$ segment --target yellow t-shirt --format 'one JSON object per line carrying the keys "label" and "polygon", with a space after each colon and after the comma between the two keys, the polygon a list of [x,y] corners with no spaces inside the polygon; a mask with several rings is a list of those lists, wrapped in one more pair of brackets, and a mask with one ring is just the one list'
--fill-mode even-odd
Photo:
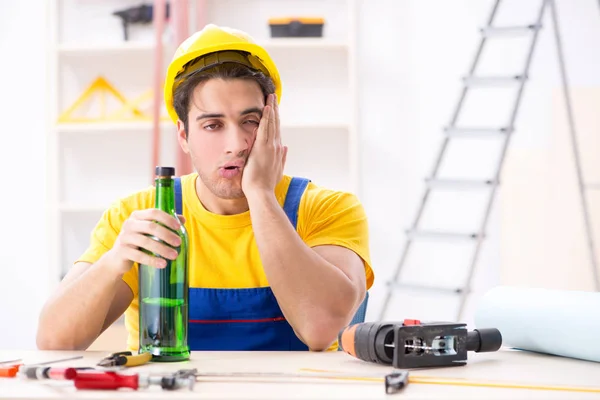
{"label": "yellow t-shirt", "polygon": [[[235,215],[219,215],[207,211],[197,197],[195,186],[197,173],[181,176],[183,212],[186,221],[185,226],[189,236],[189,287],[206,288],[252,288],[268,286],[253,233],[249,211]],[[346,247],[354,251],[364,260],[367,289],[372,286],[374,278],[370,260],[367,218],[363,207],[354,194],[326,189],[310,182],[305,191],[298,210],[297,232],[309,247],[320,245],[337,245]],[[124,222],[134,210],[151,208],[155,206],[155,191],[153,186],[119,200],[106,211],[92,232],[90,246],[77,261],[94,263],[108,250],[112,247]],[[130,287],[134,295],[133,301],[125,312],[125,322],[128,333],[128,349],[137,352],[139,342],[138,297],[138,265],[134,264],[131,270],[123,275],[123,279]],[[285,176],[274,190],[279,203],[283,207],[291,176]],[[337,350],[337,343],[333,343],[329,350]]]}

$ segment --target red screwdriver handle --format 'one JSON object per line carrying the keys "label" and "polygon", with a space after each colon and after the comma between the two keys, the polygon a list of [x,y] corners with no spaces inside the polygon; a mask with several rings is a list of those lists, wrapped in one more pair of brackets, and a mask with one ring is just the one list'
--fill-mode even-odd
{"label": "red screwdriver handle", "polygon": [[112,372],[101,372],[97,373],[85,372],[79,372],[74,379],[74,384],[77,389],[88,389],[115,390],[121,388],[130,388],[134,390],[138,389],[138,374],[126,375],[122,375]]}

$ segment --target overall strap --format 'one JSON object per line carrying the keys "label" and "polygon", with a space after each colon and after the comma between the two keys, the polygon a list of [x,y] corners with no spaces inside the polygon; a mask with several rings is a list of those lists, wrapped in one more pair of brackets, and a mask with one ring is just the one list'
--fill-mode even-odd
{"label": "overall strap", "polygon": [[175,177],[174,180],[175,205],[175,210],[178,215],[182,215],[183,214],[182,203],[182,192],[181,181],[180,177]]}
{"label": "overall strap", "polygon": [[301,199],[304,192],[310,180],[306,178],[292,177],[286,196],[283,208],[290,221],[296,230],[297,227],[298,211]]}

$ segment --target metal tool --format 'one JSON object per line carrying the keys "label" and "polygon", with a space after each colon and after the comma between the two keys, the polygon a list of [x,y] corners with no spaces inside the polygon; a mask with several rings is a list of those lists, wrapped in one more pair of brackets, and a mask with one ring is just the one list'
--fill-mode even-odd
{"label": "metal tool", "polygon": [[406,371],[401,371],[392,373],[385,376],[385,388],[386,394],[393,394],[398,392],[402,390],[406,387],[409,382],[409,373]]}
{"label": "metal tool", "polygon": [[26,366],[37,366],[53,364],[61,362],[69,361],[83,358],[83,356],[73,356],[75,357],[71,357],[62,359],[48,361],[32,364],[26,364]]}
{"label": "metal tool", "polygon": [[22,361],[22,359],[15,359],[13,360],[2,361],[1,360],[0,365],[3,364],[16,363],[20,361]]}
{"label": "metal tool", "polygon": [[121,367],[119,366],[128,367],[139,366],[148,363],[152,358],[152,354],[148,352],[143,353],[134,355],[131,351],[126,351],[124,352],[120,352],[114,353],[106,357],[100,361],[97,365],[101,367]]}
{"label": "metal tool", "polygon": [[[115,11],[111,14],[120,18],[122,22],[124,40],[129,41],[129,24],[148,24],[153,22],[153,15],[154,5],[150,4],[140,4],[142,5],[130,7],[126,9]],[[169,3],[167,3],[165,13],[166,13],[165,18],[168,19],[170,10]]]}
{"label": "metal tool", "polygon": [[153,374],[121,373],[110,371],[100,371],[84,372],[78,373],[74,380],[75,387],[80,390],[117,390],[123,388],[129,388],[135,390],[152,386],[159,386],[165,390],[175,390],[184,387],[188,387],[191,391],[194,386],[196,369],[191,370],[187,369],[168,374]]}
{"label": "metal tool", "polygon": [[392,394],[401,391],[409,382],[409,371],[395,371],[384,376],[381,374],[375,374],[371,376],[360,375],[348,373],[323,373],[329,371],[313,370],[307,370],[308,373],[263,372],[230,372],[218,373],[202,372],[195,375],[196,379],[200,379],[229,378],[241,379],[246,378],[257,378],[259,379],[272,378],[279,380],[284,379],[289,379],[296,383],[300,379],[312,379],[337,380],[359,382],[377,383],[384,382],[386,394]]}
{"label": "metal tool", "polygon": [[[190,391],[193,390],[196,379],[197,373],[197,369],[183,369],[178,371],[174,374],[166,376],[161,378],[160,382],[160,386],[164,389],[169,390],[175,390],[180,388],[187,387]],[[154,377],[150,377],[151,382]]]}
{"label": "metal tool", "polygon": [[[240,379],[247,378],[252,379],[257,378],[292,379],[296,380],[300,378],[308,379],[341,380],[375,382],[381,382],[383,378],[382,379],[381,373],[373,376],[367,376],[348,373],[337,373],[325,374],[321,373],[317,374],[277,372],[203,372],[195,374],[196,380],[212,379],[217,378],[233,378]],[[324,372],[322,371],[308,370],[308,372]]]}
{"label": "metal tool", "polygon": [[[464,85],[449,125],[445,130],[445,135],[433,167],[430,178],[426,179],[427,185],[409,232],[399,263],[388,285],[387,292],[378,320],[385,320],[392,294],[399,288],[461,295],[455,320],[462,320],[466,301],[470,293],[475,269],[501,174],[510,139],[514,131],[514,126],[525,83],[528,79],[530,65],[545,11],[549,7],[554,28],[560,71],[562,80],[578,183],[578,188],[582,209],[591,268],[596,290],[600,291],[600,278],[586,195],[586,190],[595,188],[584,184],[572,109],[569,94],[562,47],[554,0],[541,0],[538,17],[535,23],[520,27],[512,27],[494,26],[494,20],[501,1],[496,0],[485,27],[481,29],[481,38],[467,77],[464,78]],[[409,284],[399,281],[400,274],[407,260],[413,242],[422,239],[433,239],[447,242],[468,240],[475,244],[465,279],[459,287],[447,288],[418,284]],[[467,233],[428,231],[419,227],[421,219],[433,189],[456,190],[489,190],[483,217],[476,231]],[[481,181],[454,179],[440,179],[438,175],[451,140],[459,138],[467,139],[480,138],[497,138],[502,140],[500,157],[492,178]],[[516,89],[514,104],[506,126],[471,128],[459,126],[457,122],[464,102],[469,90],[490,85],[507,87]],[[486,77],[477,75],[477,67],[488,39],[509,36],[522,35],[532,35],[524,68],[521,74],[514,76]]]}
{"label": "metal tool", "polygon": [[498,329],[484,329],[468,331],[465,324],[453,323],[422,323],[416,320],[408,320],[403,323],[369,322],[352,325],[342,330],[338,336],[338,341],[342,350],[352,356],[364,361],[387,365],[400,369],[448,366],[466,366],[468,351],[483,352],[493,352],[498,350],[502,343],[502,337]]}

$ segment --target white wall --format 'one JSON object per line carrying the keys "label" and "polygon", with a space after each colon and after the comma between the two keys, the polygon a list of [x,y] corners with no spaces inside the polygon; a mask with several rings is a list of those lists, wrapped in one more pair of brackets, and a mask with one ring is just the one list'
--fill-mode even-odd
{"label": "white wall", "polygon": [[[376,276],[369,309],[369,319],[377,318],[387,282],[396,266],[405,242],[404,230],[410,227],[423,189],[423,179],[430,169],[441,138],[441,129],[448,122],[459,92],[459,79],[466,71],[476,43],[476,28],[486,14],[488,2],[474,1],[409,1],[380,0],[363,2],[360,41],[362,111],[361,118],[363,181],[363,198],[370,218],[372,255]],[[462,245],[460,254],[453,254],[453,260],[444,259],[454,247],[447,247],[441,259],[431,258],[431,245],[415,244],[407,265],[406,275],[413,283],[444,284],[462,267],[466,268],[465,249]],[[395,297],[386,318],[448,318],[454,304],[447,299],[441,305],[438,296],[420,297],[419,293],[406,292]],[[490,240],[482,256],[497,254],[497,246]],[[499,266],[492,261],[488,268],[490,280]],[[442,209],[436,199],[437,207],[431,209]]]}
{"label": "white wall", "polygon": [[[383,298],[385,282],[389,279],[399,259],[404,240],[403,230],[411,225],[423,188],[423,178],[429,174],[442,137],[441,129],[448,123],[459,95],[460,78],[467,73],[479,38],[477,29],[485,24],[494,1],[468,0],[371,0],[363,2],[360,41],[362,111],[361,116],[363,180],[363,196],[371,221],[373,259],[377,276],[368,318],[377,319]],[[567,135],[565,129],[551,129],[557,122],[548,117],[561,112],[555,97],[560,86],[553,34],[547,12],[530,72],[531,79],[526,87],[507,160],[501,188],[480,259],[471,310],[480,294],[493,285],[500,283],[588,290],[590,276],[580,226],[571,222],[582,220],[574,193],[567,202],[548,202],[548,187],[554,187],[554,195],[561,192],[557,187],[555,158],[571,155],[567,140],[556,140],[556,134]],[[600,79],[600,9],[596,0],[558,0],[557,5],[571,83],[580,86],[597,86]],[[457,272],[468,265],[465,253],[433,253],[431,244],[422,246],[407,267],[406,276],[412,282],[452,285]],[[388,318],[452,318],[455,303],[449,301],[452,297],[421,297],[416,293],[406,293],[396,298]],[[499,145],[489,142],[485,148],[475,147],[457,148],[445,176],[489,177]],[[515,40],[492,42],[482,61],[482,73],[517,73],[524,62],[526,42]],[[440,198],[435,209],[441,212],[426,220],[447,228],[474,226],[473,206],[483,201],[465,196]],[[506,122],[504,103],[483,96],[473,98],[463,124],[499,126]],[[540,2],[505,0],[499,11],[497,24],[512,25],[534,22]],[[574,190],[572,170],[563,173],[564,190]],[[484,151],[483,157],[475,158],[474,152]],[[534,179],[531,170],[543,174]],[[553,216],[565,214],[569,216],[558,219]],[[561,166],[573,166],[561,160]],[[499,93],[504,102],[508,98]]]}
{"label": "white wall", "polygon": [[4,173],[4,182],[0,196],[2,235],[0,243],[0,322],[0,342],[3,348],[35,348],[35,332],[39,307],[48,294],[45,197],[46,183],[46,112],[47,108],[45,90],[47,78],[45,46],[46,25],[44,0],[30,1],[4,1],[0,3],[0,73],[2,79],[2,98],[0,102],[1,139],[0,150],[0,168]]}

